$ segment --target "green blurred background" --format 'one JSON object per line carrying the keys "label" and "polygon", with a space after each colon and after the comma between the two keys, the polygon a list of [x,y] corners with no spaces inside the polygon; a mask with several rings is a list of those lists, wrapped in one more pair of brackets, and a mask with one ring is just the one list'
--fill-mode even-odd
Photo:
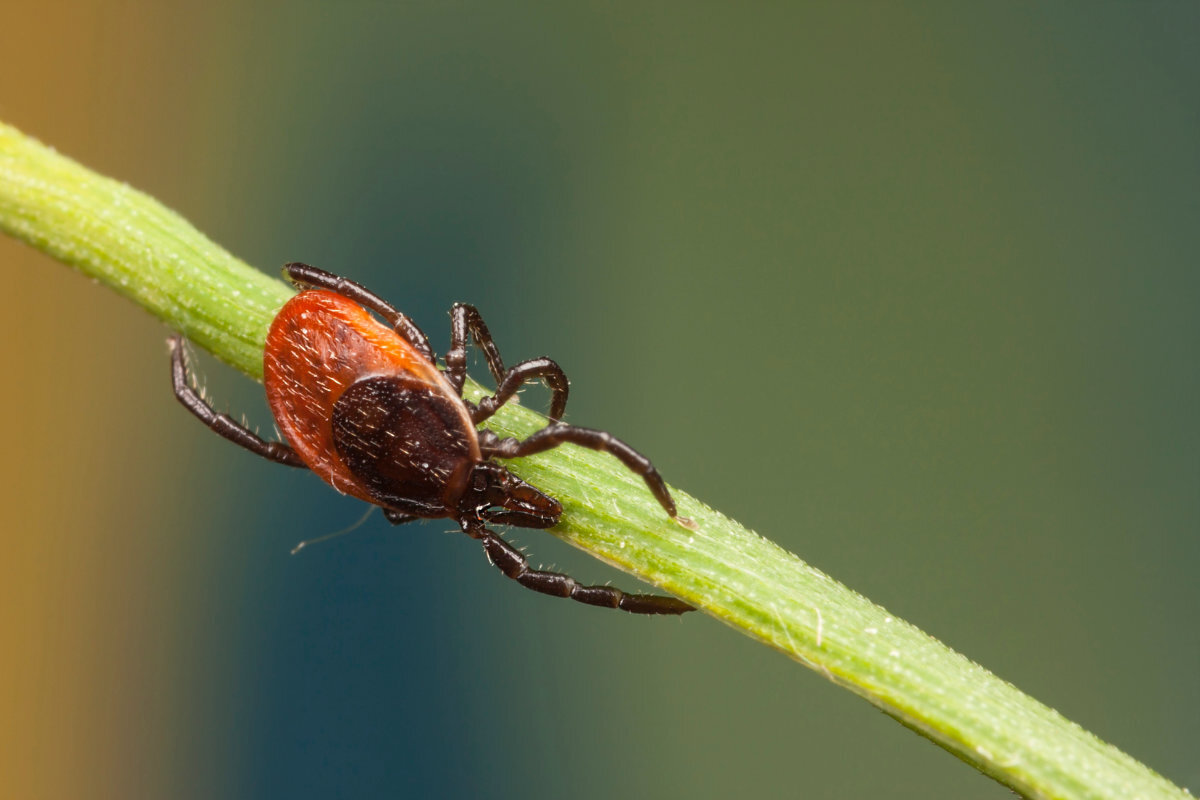
{"label": "green blurred background", "polygon": [[[0,36],[0,118],[167,203],[235,253],[267,271],[300,259],[356,277],[407,310],[444,348],[451,302],[477,303],[509,360],[551,354],[573,378],[572,421],[612,430],[652,456],[669,480],[780,543],[1193,791],[1200,787],[1200,424],[1200,269],[1200,8],[1194,4],[533,4],[187,4],[7,0]],[[362,508],[302,474],[261,462],[207,433],[170,397],[163,326],[107,291],[17,243],[1,239],[4,450],[0,512],[0,774],[5,796],[49,798],[484,797],[1008,797],[1008,792],[820,677],[706,618],[637,619],[550,600],[510,586],[448,522],[392,530],[376,515],[357,533],[289,557],[292,544],[354,523]],[[200,364],[213,395],[269,430],[260,388],[208,359]],[[513,533],[538,562],[568,567],[587,579],[634,583],[538,532]]]}

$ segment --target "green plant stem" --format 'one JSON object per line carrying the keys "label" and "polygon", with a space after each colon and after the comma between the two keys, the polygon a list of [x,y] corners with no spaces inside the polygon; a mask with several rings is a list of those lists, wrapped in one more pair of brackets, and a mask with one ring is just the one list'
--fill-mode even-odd
{"label": "green plant stem", "polygon": [[[570,446],[512,463],[515,472],[562,500],[566,513],[553,534],[640,578],[670,591],[740,631],[779,650],[866,699],[890,715],[1021,794],[1038,798],[1183,798],[1191,795],[940,643],[768,541],[675,489],[681,512],[696,521],[695,531],[667,519],[639,480],[609,457]],[[183,219],[148,196],[87,169],[0,122],[0,229],[120,292],[245,374],[261,380],[264,337],[274,315],[294,290],[252,268],[218,247]],[[524,436],[546,423],[543,416],[510,404],[487,424],[500,435]]]}

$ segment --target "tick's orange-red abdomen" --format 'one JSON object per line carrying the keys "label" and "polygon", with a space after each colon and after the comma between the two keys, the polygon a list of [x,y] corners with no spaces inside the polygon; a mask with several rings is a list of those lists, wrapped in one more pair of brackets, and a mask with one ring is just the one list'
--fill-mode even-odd
{"label": "tick's orange-red abdomen", "polygon": [[[282,435],[310,469],[336,489],[371,503],[378,502],[343,463],[334,444],[332,422],[334,404],[349,387],[365,378],[402,375],[428,385],[433,392],[455,397],[455,393],[438,369],[395,332],[379,323],[361,306],[339,294],[323,290],[307,290],[290,300],[277,315],[268,333],[264,357],[264,383],[270,408]],[[465,430],[474,431],[465,407],[460,402]],[[477,442],[472,441],[473,456],[479,459]]]}

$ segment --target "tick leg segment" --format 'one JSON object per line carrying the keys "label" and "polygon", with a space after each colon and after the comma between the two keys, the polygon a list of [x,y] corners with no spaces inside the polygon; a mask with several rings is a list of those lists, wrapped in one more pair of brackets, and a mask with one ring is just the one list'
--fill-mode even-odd
{"label": "tick leg segment", "polygon": [[560,367],[551,359],[543,357],[522,362],[510,368],[499,382],[496,392],[493,396],[481,398],[472,416],[473,422],[478,424],[490,417],[501,407],[511,399],[526,382],[539,379],[543,380],[552,391],[550,419],[556,422],[560,419],[565,411],[568,393],[568,382]]}
{"label": "tick leg segment", "polygon": [[446,354],[446,377],[461,396],[466,376],[466,347],[470,337],[484,355],[493,379],[499,384],[504,377],[505,369],[502,359],[491,335],[479,312],[473,305],[457,303],[451,309],[451,345]]}
{"label": "tick leg segment", "polygon": [[549,358],[538,358],[522,362],[506,370],[493,338],[477,309],[469,304],[456,304],[452,309],[451,347],[446,355],[446,377],[461,396],[466,376],[466,345],[470,337],[483,353],[497,386],[495,395],[482,399],[473,415],[474,422],[478,423],[491,416],[513,396],[525,382],[542,379],[552,392],[550,417],[554,420],[560,419],[565,411],[569,388],[567,378],[559,366]]}
{"label": "tick leg segment", "polygon": [[409,317],[358,283],[303,263],[295,262],[285,265],[284,272],[298,288],[322,288],[339,294],[377,313],[386,319],[396,332],[419,352],[427,361],[434,362],[434,355],[427,336]]}
{"label": "tick leg segment", "polygon": [[553,596],[567,598],[589,605],[618,609],[637,614],[658,615],[679,615],[695,609],[691,605],[672,597],[659,595],[626,593],[614,587],[599,585],[585,586],[566,574],[531,569],[526,559],[519,551],[481,523],[463,522],[463,528],[466,533],[482,542],[489,559],[502,573],[529,589]]}
{"label": "tick leg segment", "polygon": [[290,446],[282,442],[265,440],[227,415],[215,411],[190,384],[183,338],[179,335],[174,335],[167,340],[171,349],[173,386],[177,400],[214,432],[252,452],[277,463],[302,468],[308,467]]}
{"label": "tick leg segment", "polygon": [[657,500],[672,518],[677,516],[676,506],[662,478],[649,459],[607,432],[574,426],[566,423],[554,422],[523,440],[511,438],[501,439],[480,435],[480,445],[484,457],[514,458],[537,454],[565,443],[569,443],[614,455],[629,469],[642,477]]}

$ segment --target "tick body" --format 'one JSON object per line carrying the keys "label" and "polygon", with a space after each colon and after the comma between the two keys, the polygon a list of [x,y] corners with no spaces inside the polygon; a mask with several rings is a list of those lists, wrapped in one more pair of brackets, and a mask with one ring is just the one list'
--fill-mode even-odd
{"label": "tick body", "polygon": [[[382,507],[387,519],[397,525],[420,518],[453,518],[466,534],[481,541],[491,562],[510,578],[535,591],[641,614],[681,614],[693,608],[672,597],[626,593],[609,586],[584,586],[565,574],[530,569],[523,555],[488,527],[488,522],[544,529],[557,524],[563,509],[557,501],[517,477],[496,460],[531,455],[567,442],[611,453],[640,475],[669,516],[676,517],[675,504],[652,462],[610,434],[560,422],[568,396],[567,378],[550,358],[531,359],[506,369],[484,322],[474,307],[460,303],[452,308],[451,343],[444,372],[437,367],[427,338],[409,318],[356,283],[304,264],[289,264],[284,271],[302,291],[287,303],[272,322],[265,347],[264,380],[269,407],[286,442],[268,441],[211,408],[190,384],[181,337],[171,337],[174,391],[181,402],[217,433],[272,461],[310,469],[340,492]],[[522,441],[476,429],[530,380],[543,380],[552,391],[550,424]],[[480,349],[497,384],[497,393],[474,404],[462,399],[468,339]],[[374,318],[372,310],[387,322],[387,327]]]}
{"label": "tick body", "polygon": [[337,490],[396,512],[422,516],[446,516],[446,509],[455,508],[472,466],[483,460],[468,409],[438,369],[398,335],[377,323],[363,307],[339,294],[321,290],[301,292],[276,317],[267,338],[264,362],[264,382],[268,403],[281,433],[306,465]]}

